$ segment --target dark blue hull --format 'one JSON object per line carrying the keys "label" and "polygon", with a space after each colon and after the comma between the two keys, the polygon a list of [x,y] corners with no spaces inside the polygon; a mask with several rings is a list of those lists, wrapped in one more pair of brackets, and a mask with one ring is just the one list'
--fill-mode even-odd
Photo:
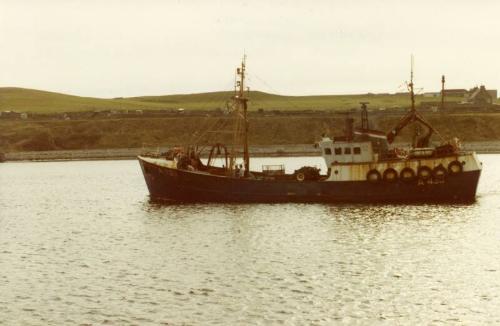
{"label": "dark blue hull", "polygon": [[289,202],[368,202],[372,203],[389,202],[395,203],[410,202],[474,202],[480,174],[480,170],[461,173],[457,175],[449,176],[442,182],[437,183],[409,182],[387,182],[371,183],[367,181],[307,181],[301,182],[292,180],[280,181],[232,178],[168,168],[155,165],[139,159],[144,176],[152,199],[186,202],[253,202],[266,203]]}

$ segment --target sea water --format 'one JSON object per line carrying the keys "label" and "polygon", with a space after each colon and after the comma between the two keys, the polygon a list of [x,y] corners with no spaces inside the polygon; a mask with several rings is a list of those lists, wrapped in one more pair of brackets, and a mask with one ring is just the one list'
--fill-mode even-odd
{"label": "sea water", "polygon": [[[477,202],[467,205],[257,204],[212,204],[168,205],[151,202],[137,161],[91,161],[0,164],[0,325],[257,325],[280,324],[292,325],[371,324],[419,324],[442,323],[471,324],[500,323],[500,168],[500,155],[480,155],[484,168],[479,187]],[[266,164],[285,164],[288,171],[307,165],[322,165],[320,158],[254,158],[253,167],[257,169]]]}

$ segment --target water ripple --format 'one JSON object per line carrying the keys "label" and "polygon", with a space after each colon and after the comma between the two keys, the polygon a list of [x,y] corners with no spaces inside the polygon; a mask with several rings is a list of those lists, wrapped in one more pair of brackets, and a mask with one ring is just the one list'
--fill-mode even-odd
{"label": "water ripple", "polygon": [[[436,323],[469,324],[500,323],[500,226],[498,219],[500,208],[500,173],[493,168],[500,163],[500,155],[483,155],[484,171],[479,190],[478,201],[471,205],[322,205],[318,204],[232,205],[210,204],[167,205],[149,201],[138,164],[133,161],[42,163],[9,163],[0,165],[0,324],[53,325],[231,325],[308,324],[312,325],[351,324],[429,324]],[[297,159],[290,159],[291,166],[299,164]]]}

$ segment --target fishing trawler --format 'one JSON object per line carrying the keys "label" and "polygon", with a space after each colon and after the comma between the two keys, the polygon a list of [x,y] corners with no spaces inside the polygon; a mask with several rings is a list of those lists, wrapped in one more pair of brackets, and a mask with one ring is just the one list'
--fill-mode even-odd
{"label": "fishing trawler", "polygon": [[[138,157],[151,199],[184,202],[370,202],[374,203],[385,202],[474,202],[482,166],[475,153],[461,150],[458,140],[444,141],[441,136],[441,145],[430,146],[430,136],[440,134],[416,111],[413,86],[413,68],[409,85],[411,108],[395,127],[387,133],[370,129],[366,104],[362,103],[361,126],[354,128],[354,119],[346,119],[345,134],[333,137],[325,135],[315,145],[320,149],[327,168],[327,174],[321,175],[319,169],[308,165],[287,174],[283,165],[262,167],[262,171],[250,171],[250,160],[248,140],[249,125],[247,115],[248,98],[245,93],[245,59],[236,71],[237,77],[234,96],[231,101],[230,111],[234,119],[233,129],[234,141],[230,147],[217,143],[212,146],[205,163],[200,159],[201,151],[196,145],[174,148],[161,155],[142,155]],[[418,132],[419,128],[415,128],[411,146],[408,150],[390,148],[396,138],[407,125],[423,125],[428,130],[423,134]],[[222,166],[213,164],[217,157],[223,160]],[[238,165],[238,158],[244,162]]]}

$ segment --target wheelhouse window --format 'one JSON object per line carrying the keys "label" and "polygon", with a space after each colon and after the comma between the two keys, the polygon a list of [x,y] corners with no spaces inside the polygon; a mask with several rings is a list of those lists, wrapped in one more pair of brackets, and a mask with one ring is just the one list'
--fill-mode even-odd
{"label": "wheelhouse window", "polygon": [[341,155],[342,153],[342,148],[338,147],[334,150],[335,155]]}
{"label": "wheelhouse window", "polygon": [[344,150],[344,154],[351,154],[351,148],[349,147],[345,147]]}
{"label": "wheelhouse window", "polygon": [[359,147],[354,147],[353,149],[353,153],[356,154],[361,154],[361,148]]}
{"label": "wheelhouse window", "polygon": [[324,154],[327,155],[331,155],[332,151],[331,153],[331,148],[324,148]]}

